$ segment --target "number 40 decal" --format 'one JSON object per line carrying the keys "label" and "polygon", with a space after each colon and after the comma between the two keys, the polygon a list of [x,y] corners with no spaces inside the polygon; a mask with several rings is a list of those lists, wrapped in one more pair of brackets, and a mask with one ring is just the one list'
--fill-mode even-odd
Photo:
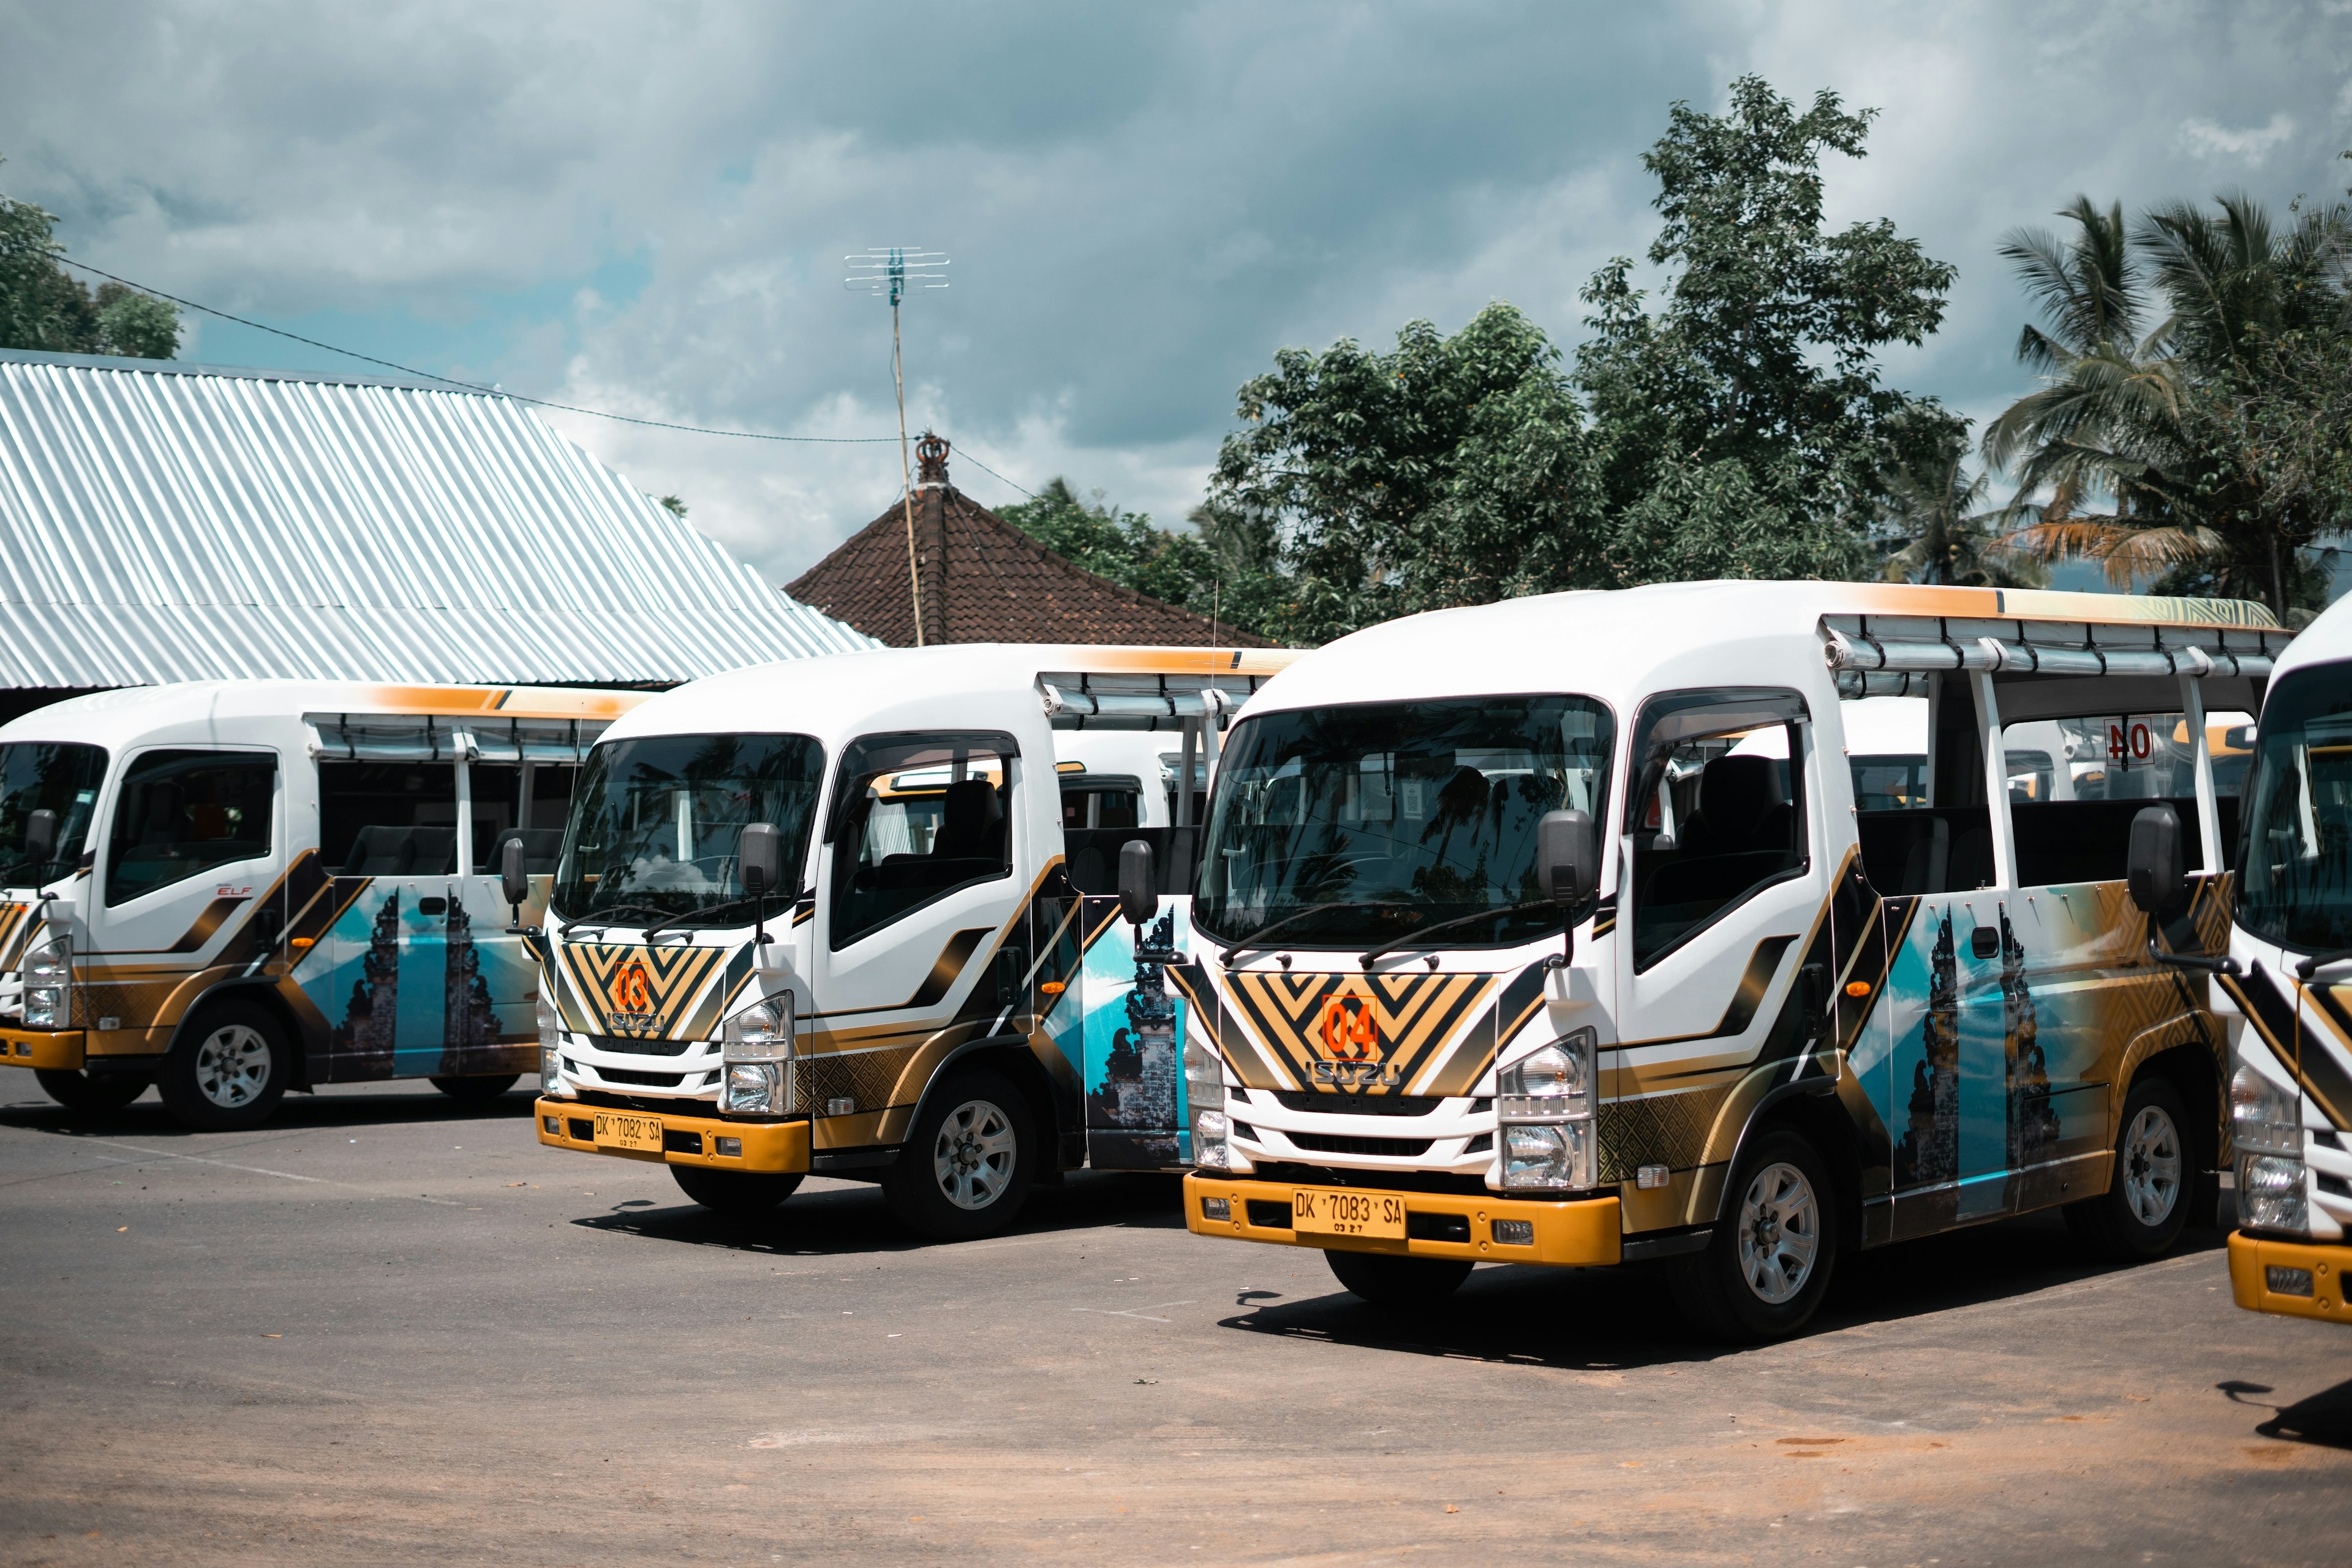
{"label": "number 40 decal", "polygon": [[2129,721],[2127,732],[2124,722],[2111,721],[2108,726],[2107,754],[2111,760],[2122,761],[2127,756],[2134,761],[2146,762],[2151,754],[2152,742],[2148,727],[2145,721]]}

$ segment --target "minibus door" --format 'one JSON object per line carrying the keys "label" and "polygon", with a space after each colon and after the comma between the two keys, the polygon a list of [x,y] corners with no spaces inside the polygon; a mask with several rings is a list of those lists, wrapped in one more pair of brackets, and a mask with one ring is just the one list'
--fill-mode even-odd
{"label": "minibus door", "polygon": [[1010,990],[1027,973],[1028,922],[1015,921],[1034,875],[1013,873],[1036,858],[1023,848],[1021,760],[1012,738],[999,733],[938,733],[874,736],[845,749],[821,856],[813,959],[815,999],[805,1087],[820,1148],[870,1143],[883,1135],[881,1112],[895,1102],[911,1103],[922,1086],[899,1082],[926,1044],[954,1043],[1027,1026],[1027,998]]}
{"label": "minibus door", "polygon": [[1758,1068],[1810,1047],[1813,1038],[1797,1007],[1807,939],[1824,919],[1832,855],[1817,820],[1818,763],[1802,699],[1794,692],[1719,689],[1667,694],[1645,703],[1635,730],[1634,787],[1619,856],[1629,869],[1621,879],[1618,1034],[1629,1047],[1664,1047],[1628,1057],[1643,1089],[1695,1086],[1734,1068]]}
{"label": "minibus door", "polygon": [[[524,744],[509,743],[503,754],[525,758],[518,761],[472,761],[465,767],[465,814],[470,828],[469,868],[456,882],[459,907],[449,916],[452,933],[461,931],[467,946],[450,967],[451,984],[459,989],[449,1005],[441,1073],[460,1076],[536,1071],[538,1061],[535,1012],[541,977],[536,960],[509,924],[541,924],[561,846],[576,767],[566,752],[562,760],[537,761]],[[517,911],[505,903],[500,879],[501,856],[508,841],[520,842],[532,895]]]}
{"label": "minibus door", "polygon": [[[320,760],[320,858],[332,876],[339,916],[331,934],[333,972],[311,990],[330,1022],[332,1077],[338,1081],[439,1074],[447,1030],[452,970],[469,973],[471,931],[458,904],[457,764],[446,756],[416,760]],[[460,983],[455,992],[464,1004],[471,988]]]}

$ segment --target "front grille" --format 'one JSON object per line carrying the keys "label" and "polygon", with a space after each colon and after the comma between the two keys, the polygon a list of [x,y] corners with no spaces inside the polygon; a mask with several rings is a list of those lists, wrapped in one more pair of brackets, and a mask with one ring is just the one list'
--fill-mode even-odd
{"label": "front grille", "polygon": [[677,1073],[652,1073],[595,1065],[593,1069],[606,1081],[637,1086],[673,1089],[678,1086],[686,1075]]}
{"label": "front grille", "polygon": [[1463,1152],[1466,1154],[1493,1152],[1494,1139],[1492,1132],[1482,1132],[1475,1135],[1465,1142]]}
{"label": "front grille", "polygon": [[1274,1090],[1276,1100],[1287,1110],[1310,1113],[1373,1116],[1415,1117],[1433,1113],[1444,1102],[1441,1097],[1353,1094],[1336,1092]]}
{"label": "front grille", "polygon": [[582,1105],[652,1113],[718,1115],[716,1105],[707,1099],[684,1103],[676,1099],[636,1096],[583,1087],[577,1091],[576,1098]]}
{"label": "front grille", "polygon": [[638,1056],[674,1057],[685,1054],[707,1042],[699,1040],[664,1038],[640,1038],[593,1035],[584,1037],[590,1047],[599,1051]]}
{"label": "front grille", "polygon": [[1425,1154],[1431,1146],[1432,1139],[1395,1139],[1362,1136],[1318,1134],[1286,1130],[1284,1134],[1297,1147],[1308,1152],[1377,1156],[1412,1157]]}
{"label": "front grille", "polygon": [[1389,1170],[1368,1170],[1317,1166],[1300,1162],[1256,1162],[1245,1179],[1313,1186],[1485,1196],[1491,1195],[1481,1176]]}
{"label": "front grille", "polygon": [[1291,1205],[1281,1201],[1248,1200],[1246,1206],[1248,1221],[1255,1227],[1292,1229],[1294,1212]]}

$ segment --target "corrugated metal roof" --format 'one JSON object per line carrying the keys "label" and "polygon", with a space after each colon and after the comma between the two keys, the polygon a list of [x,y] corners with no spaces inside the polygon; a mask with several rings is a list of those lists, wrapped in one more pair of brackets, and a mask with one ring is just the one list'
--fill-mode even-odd
{"label": "corrugated metal roof", "polygon": [[870,638],[791,599],[511,400],[412,382],[0,350],[0,687],[93,687],[248,677],[516,683],[680,681],[760,661],[873,647]]}

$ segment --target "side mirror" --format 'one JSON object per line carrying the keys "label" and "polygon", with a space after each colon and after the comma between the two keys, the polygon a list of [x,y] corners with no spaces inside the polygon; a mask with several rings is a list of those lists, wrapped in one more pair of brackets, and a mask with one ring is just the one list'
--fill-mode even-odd
{"label": "side mirror", "polygon": [[2131,899],[2142,911],[2153,915],[2179,907],[2188,893],[2183,828],[2178,814],[2172,806],[2160,805],[2142,809],[2133,818],[2128,837],[2127,887]]}
{"label": "side mirror", "polygon": [[783,851],[781,831],[772,823],[757,822],[747,825],[740,835],[738,847],[740,872],[746,893],[755,898],[773,895],[782,878]]}
{"label": "side mirror", "polygon": [[1595,825],[1587,812],[1566,809],[1549,812],[1538,821],[1537,832],[1537,858],[1541,888],[1546,897],[1561,905],[1573,907],[1590,900],[1597,891],[1600,873],[1600,845]]}
{"label": "side mirror", "polygon": [[58,836],[59,821],[58,814],[54,809],[41,808],[28,814],[26,826],[25,847],[27,859],[45,861],[54,858]]}
{"label": "side mirror", "polygon": [[1159,906],[1153,852],[1149,842],[1132,839],[1122,846],[1119,852],[1118,888],[1122,913],[1129,921],[1140,928],[1156,917]]}
{"label": "side mirror", "polygon": [[500,847],[499,874],[503,899],[511,908],[517,908],[529,900],[530,889],[524,844],[518,838],[508,838]]}

